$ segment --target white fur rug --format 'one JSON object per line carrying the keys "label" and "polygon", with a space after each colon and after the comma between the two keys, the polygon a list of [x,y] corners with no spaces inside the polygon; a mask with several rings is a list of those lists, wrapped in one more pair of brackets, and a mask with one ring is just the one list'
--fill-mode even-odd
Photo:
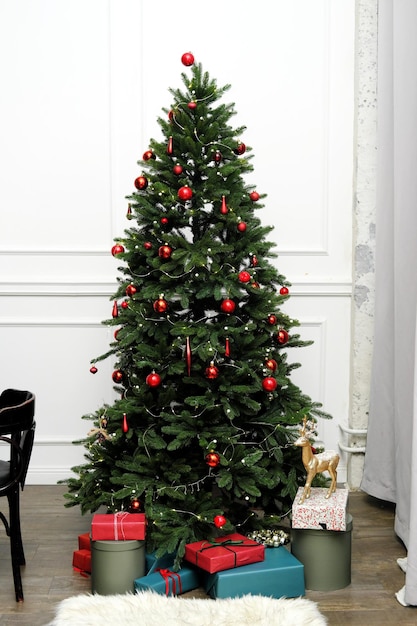
{"label": "white fur rug", "polygon": [[113,626],[117,625],[130,626],[263,626],[325,626],[328,622],[320,613],[315,603],[304,598],[286,599],[276,599],[260,596],[247,595],[241,598],[225,599],[201,599],[174,597],[167,597],[148,590],[141,593],[109,596],[97,595],[80,595],[64,600],[58,605],[55,618],[48,626]]}

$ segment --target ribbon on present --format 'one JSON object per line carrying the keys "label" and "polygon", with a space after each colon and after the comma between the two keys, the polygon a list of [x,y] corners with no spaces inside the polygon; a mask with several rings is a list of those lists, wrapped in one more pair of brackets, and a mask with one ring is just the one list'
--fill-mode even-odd
{"label": "ribbon on present", "polygon": [[[165,582],[165,592],[168,597],[170,590],[170,581],[172,581],[172,594],[177,595],[182,593],[182,585],[180,575],[167,569],[160,568],[156,570],[164,578]],[[178,582],[178,593],[176,587]]]}
{"label": "ribbon on present", "polygon": [[[235,551],[230,549],[229,546],[234,546],[240,545],[246,547],[257,547],[260,545],[256,543],[252,544],[246,544],[243,539],[241,540],[233,540],[229,539],[217,542],[213,542],[209,541],[204,542],[197,552],[196,557],[196,564],[198,564],[198,554],[208,549],[219,547],[223,547],[234,555],[234,567],[236,567],[237,561],[237,556]],[[209,545],[204,545],[207,543]]]}
{"label": "ribbon on present", "polygon": [[[125,534],[123,526],[124,519],[129,515],[127,512],[117,512],[112,515],[114,515],[113,521],[114,533],[114,540],[118,541],[119,540],[125,540]],[[119,530],[121,535],[119,538]]]}

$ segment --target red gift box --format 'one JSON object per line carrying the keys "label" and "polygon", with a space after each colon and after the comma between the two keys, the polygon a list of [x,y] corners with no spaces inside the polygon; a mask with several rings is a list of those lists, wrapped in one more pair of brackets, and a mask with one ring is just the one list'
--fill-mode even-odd
{"label": "red gift box", "polygon": [[80,549],[73,552],[73,568],[83,573],[91,573],[91,551],[84,549]]}
{"label": "red gift box", "polygon": [[146,522],[144,513],[134,513],[134,514],[122,512],[111,514],[95,514],[92,519],[91,534],[92,541],[101,540],[114,540],[118,541],[129,540],[144,540],[146,532],[145,528]]}
{"label": "red gift box", "polygon": [[254,563],[259,562],[264,560],[265,546],[242,535],[236,533],[222,537],[217,538],[212,542],[207,540],[190,543],[185,546],[185,560],[191,562],[207,572],[212,573]]}
{"label": "red gift box", "polygon": [[78,546],[79,550],[91,550],[90,539],[90,533],[85,533],[78,536]]}

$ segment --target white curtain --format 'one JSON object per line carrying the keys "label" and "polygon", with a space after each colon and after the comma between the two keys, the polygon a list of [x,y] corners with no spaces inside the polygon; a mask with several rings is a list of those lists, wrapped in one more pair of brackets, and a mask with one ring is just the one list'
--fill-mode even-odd
{"label": "white curtain", "polygon": [[407,548],[407,565],[403,595],[406,604],[417,605],[417,337],[416,329],[417,309],[417,0],[379,0],[378,67],[378,142],[376,248],[376,291],[374,357],[367,445],[362,489],[373,496],[396,503],[395,530]]}

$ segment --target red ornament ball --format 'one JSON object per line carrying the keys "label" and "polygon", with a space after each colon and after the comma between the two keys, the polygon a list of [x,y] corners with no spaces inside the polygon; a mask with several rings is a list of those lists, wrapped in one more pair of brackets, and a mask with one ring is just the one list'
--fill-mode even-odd
{"label": "red ornament ball", "polygon": [[146,384],[150,387],[154,388],[159,386],[161,383],[161,379],[160,375],[154,372],[153,372],[146,377]]}
{"label": "red ornament ball", "polygon": [[241,271],[240,273],[239,271],[238,277],[239,281],[243,283],[248,283],[251,279],[251,275],[246,271]]}
{"label": "red ornament ball", "polygon": [[197,106],[197,103],[194,101],[190,101],[187,105],[187,107],[191,110],[195,110]]}
{"label": "red ornament ball", "polygon": [[289,293],[289,289],[287,287],[283,286],[282,288],[281,286],[280,293],[282,295],[287,295]]}
{"label": "red ornament ball", "polygon": [[183,171],[183,167],[181,165],[177,164],[173,166],[173,173],[176,175],[181,175]]}
{"label": "red ornament ball", "polygon": [[171,257],[172,252],[172,248],[171,247],[167,245],[163,245],[162,247],[161,245],[158,251],[158,256],[163,259],[167,259]]}
{"label": "red ornament ball", "polygon": [[187,52],[183,54],[181,58],[181,62],[187,67],[193,65],[194,61],[194,56],[191,52]]}
{"label": "red ornament ball", "polygon": [[222,515],[218,515],[213,518],[214,525],[218,528],[222,528],[227,522],[226,518]]}
{"label": "red ornament ball", "polygon": [[139,190],[143,190],[147,188],[148,184],[148,180],[147,178],[143,176],[140,176],[136,178],[134,182],[135,187]]}
{"label": "red ornament ball", "polygon": [[153,303],[153,308],[155,312],[160,313],[164,313],[166,312],[168,308],[168,304],[166,300],[161,297]]}
{"label": "red ornament ball", "polygon": [[148,241],[144,243],[144,246],[145,250],[149,250],[152,249],[152,243]]}
{"label": "red ornament ball", "polygon": [[259,193],[255,191],[252,191],[249,195],[250,199],[254,202],[258,201],[260,197]]}
{"label": "red ornament ball", "polygon": [[205,373],[206,378],[210,379],[212,380],[217,378],[219,374],[219,370],[218,369],[214,364],[212,361],[209,366],[206,368]]}
{"label": "red ornament ball", "polygon": [[277,340],[280,345],[284,345],[288,342],[289,338],[289,336],[288,332],[284,329],[280,329],[277,334]]}
{"label": "red ornament ball", "polygon": [[150,159],[155,159],[156,157],[153,151],[152,150],[148,150],[144,152],[142,159],[145,161],[152,160]]}
{"label": "red ornament ball", "polygon": [[185,201],[190,200],[192,197],[193,193],[190,187],[186,186],[182,186],[178,191],[178,196],[180,200]]}
{"label": "red ornament ball", "polygon": [[246,150],[246,146],[243,142],[239,142],[237,146],[234,151],[236,155],[242,155],[244,154]]}
{"label": "red ornament ball", "polygon": [[133,284],[129,284],[126,288],[126,295],[130,297],[131,297],[135,294],[137,290],[135,286]]}
{"label": "red ornament ball", "polygon": [[133,499],[130,504],[130,510],[133,512],[138,512],[140,511],[141,505],[140,501],[136,499]]}
{"label": "red ornament ball", "polygon": [[235,309],[236,306],[234,301],[230,299],[226,299],[221,302],[221,307],[222,312],[229,314],[233,313]]}
{"label": "red ornament ball", "polygon": [[262,382],[262,386],[263,390],[268,392],[272,392],[276,389],[277,385],[277,381],[272,377],[265,377]]}
{"label": "red ornament ball", "polygon": [[117,256],[117,255],[122,253],[125,251],[124,247],[120,244],[116,244],[111,248],[111,252],[113,256]]}
{"label": "red ornament ball", "polygon": [[123,300],[121,304],[121,308],[126,309],[129,307],[129,303],[128,300]]}
{"label": "red ornament ball", "polygon": [[120,370],[114,370],[112,374],[112,378],[115,383],[121,383],[123,379],[123,372]]}
{"label": "red ornament ball", "polygon": [[118,335],[121,329],[119,328],[115,330],[113,336],[116,341],[118,340]]}
{"label": "red ornament ball", "polygon": [[219,465],[220,461],[220,455],[213,450],[212,450],[206,455],[205,460],[206,462],[209,467],[216,467]]}
{"label": "red ornament ball", "polygon": [[160,221],[162,225],[167,225],[169,223],[169,219],[166,217],[162,217]]}
{"label": "red ornament ball", "polygon": [[269,314],[267,320],[268,324],[273,325],[275,325],[277,322],[277,316],[273,314]]}
{"label": "red ornament ball", "polygon": [[265,360],[265,366],[273,372],[275,372],[277,368],[277,364],[278,365],[275,359],[270,358]]}
{"label": "red ornament ball", "polygon": [[90,368],[90,372],[93,374],[96,374],[98,370],[95,366],[93,366]]}
{"label": "red ornament ball", "polygon": [[221,152],[218,150],[216,150],[213,154],[212,158],[216,163],[220,163],[221,162],[223,157]]}
{"label": "red ornament ball", "polygon": [[237,223],[237,230],[242,233],[243,232],[245,232],[247,228],[247,224],[245,222],[241,221]]}

